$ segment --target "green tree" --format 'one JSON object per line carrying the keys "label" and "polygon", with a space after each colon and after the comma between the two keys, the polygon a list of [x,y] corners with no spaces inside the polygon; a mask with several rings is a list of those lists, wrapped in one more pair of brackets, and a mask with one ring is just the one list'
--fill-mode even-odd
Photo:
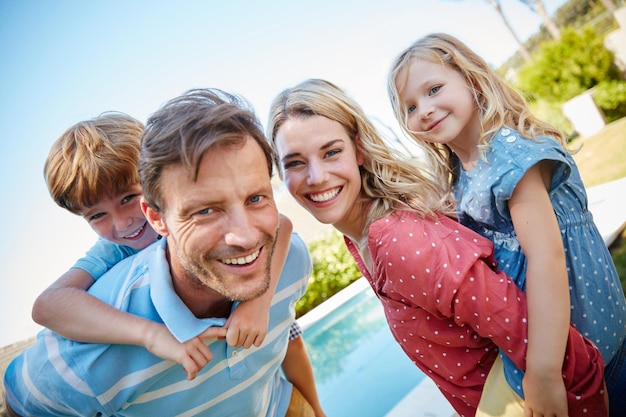
{"label": "green tree", "polygon": [[610,123],[623,117],[626,116],[626,81],[618,80],[610,80],[599,83],[594,89],[592,93],[592,96],[596,104],[602,109],[607,123]]}
{"label": "green tree", "polygon": [[600,0],[600,1],[604,6],[608,12],[613,13],[617,10],[617,7],[615,3],[611,0]]}
{"label": "green tree", "polygon": [[519,74],[519,85],[521,89],[549,102],[564,102],[606,80],[615,79],[617,75],[613,66],[613,54],[603,46],[603,40],[589,24],[579,30],[569,27],[562,29],[560,40],[546,41],[540,45],[538,53],[534,57],[533,61],[522,69]]}

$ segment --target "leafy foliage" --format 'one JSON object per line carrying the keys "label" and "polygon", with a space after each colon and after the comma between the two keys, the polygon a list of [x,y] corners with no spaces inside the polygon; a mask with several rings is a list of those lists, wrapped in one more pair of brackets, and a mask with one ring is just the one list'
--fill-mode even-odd
{"label": "leafy foliage", "polygon": [[539,115],[542,120],[558,128],[565,133],[568,142],[579,136],[570,120],[564,115],[561,103],[549,102],[545,100],[533,100],[529,100],[529,107],[533,114]]}
{"label": "leafy foliage", "polygon": [[564,3],[555,13],[554,19],[559,27],[573,26],[579,28],[587,24],[593,24],[595,29],[599,34],[603,35],[619,27],[613,15],[607,11],[601,1],[577,0],[571,0]]}
{"label": "leafy foliage", "polygon": [[[553,19],[559,28],[571,26],[578,30],[586,24],[591,24],[600,35],[605,35],[611,31],[619,27],[615,19],[612,14],[607,12],[602,2],[585,0],[569,0],[564,3],[556,12]],[[542,25],[538,31],[527,39],[524,44],[531,53],[535,52],[544,41],[551,39],[551,37],[543,25]],[[516,72],[518,68],[522,67],[524,62],[519,51],[509,58],[497,71],[501,74],[506,74],[512,70]]]}
{"label": "leafy foliage", "polygon": [[626,116],[626,81],[616,80],[603,81],[595,87],[592,93],[592,96],[595,102],[603,111],[607,123],[609,123],[625,116]]}
{"label": "leafy foliage", "polygon": [[619,78],[613,66],[613,54],[604,47],[602,39],[591,26],[587,25],[581,30],[576,30],[572,27],[564,28],[561,33],[561,39],[542,43],[531,64],[522,69],[519,74],[519,83],[521,88],[532,92],[541,98],[550,102],[564,102],[578,95],[604,81]]}
{"label": "leafy foliage", "polygon": [[343,237],[336,229],[332,229],[320,239],[309,243],[309,248],[313,264],[313,271],[309,280],[309,284],[306,294],[296,303],[296,315],[299,317],[330,297],[357,279],[361,277],[360,271],[343,241]]}

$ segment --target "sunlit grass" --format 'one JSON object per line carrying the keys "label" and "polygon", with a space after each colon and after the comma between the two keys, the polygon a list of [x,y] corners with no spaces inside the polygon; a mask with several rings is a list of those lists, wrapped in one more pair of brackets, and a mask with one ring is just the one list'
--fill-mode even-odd
{"label": "sunlit grass", "polygon": [[574,158],[579,168],[584,183],[587,188],[621,178],[626,177],[626,118],[622,118],[606,126],[601,132],[589,137],[575,140],[570,143],[572,149],[580,148],[578,152],[574,154]]}

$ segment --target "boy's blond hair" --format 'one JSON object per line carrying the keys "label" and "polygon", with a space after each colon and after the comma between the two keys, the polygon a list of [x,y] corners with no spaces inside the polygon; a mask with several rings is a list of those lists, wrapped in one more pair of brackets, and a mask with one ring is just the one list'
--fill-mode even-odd
{"label": "boy's blond hair", "polygon": [[131,185],[139,183],[138,165],[140,150],[140,140],[144,127],[141,122],[123,113],[113,112],[106,112],[95,118],[75,124],[63,133],[54,143],[45,162],[44,175],[51,197],[61,207],[75,214],[80,214],[83,210],[96,204],[101,198],[111,196],[128,189]]}

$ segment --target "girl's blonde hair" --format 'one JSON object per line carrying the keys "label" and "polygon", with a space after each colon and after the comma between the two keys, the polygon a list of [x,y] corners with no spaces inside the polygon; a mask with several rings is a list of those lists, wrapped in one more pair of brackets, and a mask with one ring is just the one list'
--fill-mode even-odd
{"label": "girl's blonde hair", "polygon": [[479,147],[486,149],[490,140],[500,128],[506,125],[514,128],[524,137],[536,140],[540,136],[551,136],[566,147],[564,134],[553,126],[536,118],[531,112],[524,97],[517,91],[509,86],[484,60],[461,41],[450,35],[441,33],[434,33],[419,39],[399,55],[393,62],[388,78],[387,88],[394,113],[402,128],[408,135],[427,147],[430,155],[440,160],[448,170],[453,168],[450,165],[450,149],[445,145],[430,143],[420,137],[419,133],[410,130],[407,124],[408,115],[406,107],[400,100],[399,93],[406,84],[410,65],[416,61],[426,61],[445,65],[457,71],[464,79],[473,92],[476,105],[479,111],[481,130],[479,141]]}
{"label": "girl's blonde hair", "polygon": [[280,127],[291,118],[307,118],[313,116],[322,116],[339,123],[344,127],[357,151],[363,155],[364,163],[360,168],[363,194],[371,208],[366,221],[366,226],[375,220],[390,214],[397,209],[411,209],[423,216],[433,215],[435,211],[448,213],[452,212],[446,194],[446,184],[436,179],[417,159],[406,157],[388,146],[374,125],[366,116],[361,107],[342,90],[330,82],[318,79],[309,79],[292,88],[286,89],[275,98],[271,105],[267,133],[269,141],[276,150],[275,138]]}
{"label": "girl's blonde hair", "polygon": [[106,112],[92,119],[75,124],[64,132],[54,143],[45,162],[44,169],[44,176],[50,195],[59,206],[75,214],[79,214],[85,209],[94,205],[102,198],[109,197],[125,191],[131,186],[140,183],[138,168],[140,149],[140,140],[144,127],[140,121],[123,113],[115,112]]}

